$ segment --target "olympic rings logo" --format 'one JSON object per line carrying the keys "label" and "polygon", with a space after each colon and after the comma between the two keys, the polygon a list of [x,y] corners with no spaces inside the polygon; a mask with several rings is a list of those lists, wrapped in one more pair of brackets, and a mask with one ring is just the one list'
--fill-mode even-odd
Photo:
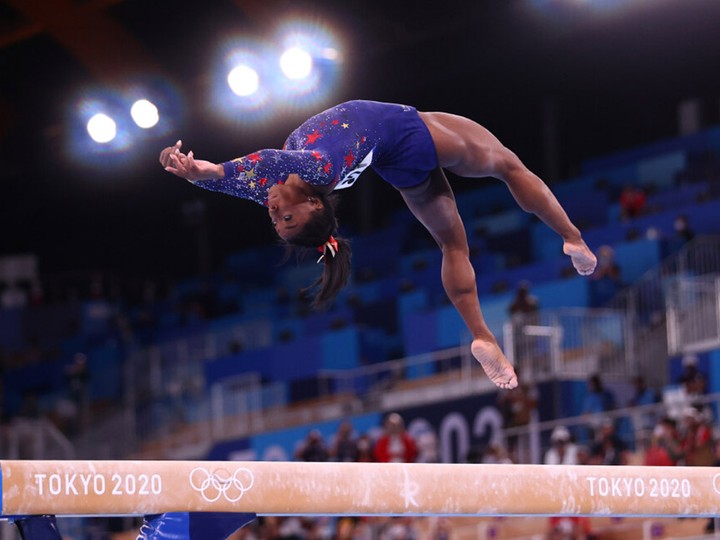
{"label": "olympic rings logo", "polygon": [[200,467],[196,467],[190,472],[189,481],[192,488],[200,493],[204,500],[210,503],[217,502],[222,496],[227,501],[233,503],[238,501],[253,487],[254,481],[254,475],[249,469],[240,467],[231,474],[228,470],[220,469],[211,472],[204,468]]}

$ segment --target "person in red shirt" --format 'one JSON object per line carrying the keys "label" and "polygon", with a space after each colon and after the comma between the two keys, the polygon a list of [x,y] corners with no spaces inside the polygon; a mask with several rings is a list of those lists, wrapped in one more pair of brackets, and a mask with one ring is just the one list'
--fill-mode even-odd
{"label": "person in red shirt", "polygon": [[684,455],[686,465],[691,466],[715,466],[715,461],[714,442],[711,428],[705,418],[705,413],[700,411],[693,407],[689,407],[684,411],[683,420],[684,435],[681,444]]}
{"label": "person in red shirt", "polygon": [[549,528],[547,540],[586,540],[592,537],[592,533],[589,518],[582,516],[554,516],[549,518],[548,523]]}
{"label": "person in red shirt", "polygon": [[680,449],[678,443],[675,439],[672,427],[666,421],[662,421],[654,427],[651,443],[645,454],[644,464],[648,466],[676,466],[680,454]]}
{"label": "person in red shirt", "polygon": [[645,208],[646,198],[644,191],[642,189],[628,185],[623,190],[620,197],[621,216],[623,220],[631,219],[640,216]]}
{"label": "person in red shirt", "polygon": [[410,463],[415,462],[418,454],[416,442],[405,430],[404,421],[400,415],[396,413],[392,413],[386,418],[384,426],[384,434],[377,440],[374,450],[376,462],[388,462]]}

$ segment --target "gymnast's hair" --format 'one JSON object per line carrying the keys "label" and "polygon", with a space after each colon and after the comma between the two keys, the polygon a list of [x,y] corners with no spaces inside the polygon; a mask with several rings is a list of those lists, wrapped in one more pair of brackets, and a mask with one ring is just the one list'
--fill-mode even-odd
{"label": "gymnast's hair", "polygon": [[[350,276],[351,268],[351,251],[349,241],[337,236],[338,223],[335,214],[335,207],[337,203],[337,196],[333,195],[328,196],[319,193],[314,196],[321,201],[323,205],[322,211],[312,213],[312,217],[298,233],[285,241],[292,246],[317,249],[321,246],[323,269],[321,276],[310,286],[306,290],[317,290],[312,303],[314,309],[326,307],[347,284]],[[323,248],[332,235],[337,242],[338,248],[334,256]]]}

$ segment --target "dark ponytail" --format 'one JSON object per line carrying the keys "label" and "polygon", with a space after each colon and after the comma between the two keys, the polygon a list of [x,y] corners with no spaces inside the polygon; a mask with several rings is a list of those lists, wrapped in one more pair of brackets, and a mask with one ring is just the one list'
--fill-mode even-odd
{"label": "dark ponytail", "polygon": [[[319,258],[322,254],[323,274],[306,290],[316,290],[312,304],[314,308],[322,308],[332,301],[337,295],[348,283],[351,271],[351,248],[348,240],[337,235],[338,224],[335,214],[335,207],[337,203],[337,196],[326,196],[320,193],[314,196],[323,203],[323,211],[313,213],[312,219],[306,223],[302,230],[286,241],[289,245],[298,247],[311,248]],[[325,247],[325,243],[329,241],[332,236],[337,243],[337,249],[333,255],[330,249]]]}

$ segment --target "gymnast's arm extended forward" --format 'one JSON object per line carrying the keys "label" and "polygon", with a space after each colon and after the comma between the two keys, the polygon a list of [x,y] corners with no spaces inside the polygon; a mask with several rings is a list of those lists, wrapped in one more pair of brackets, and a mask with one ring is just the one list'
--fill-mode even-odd
{"label": "gymnast's arm extended forward", "polygon": [[330,191],[335,176],[326,173],[324,168],[319,165],[320,160],[324,159],[321,153],[292,150],[263,149],[230,161],[218,164],[203,160],[195,159],[193,152],[182,153],[180,149],[182,144],[179,140],[173,147],[166,148],[161,152],[160,161],[165,170],[188,180],[193,184],[208,190],[250,200],[262,205],[266,204],[268,191],[273,185],[284,183],[291,174],[297,174],[306,184],[311,184],[316,191]]}
{"label": "gymnast's arm extended forward", "polygon": [[191,182],[221,178],[225,176],[224,168],[222,164],[217,164],[204,160],[196,160],[192,151],[185,154],[181,152],[182,141],[178,141],[174,146],[163,149],[159,159],[162,166],[168,171]]}
{"label": "gymnast's arm extended forward", "polygon": [[264,205],[267,198],[267,191],[264,186],[268,183],[267,179],[258,179],[255,164],[277,150],[262,150],[248,156],[244,156],[235,160],[217,164],[204,160],[195,159],[192,150],[185,155],[180,149],[183,142],[179,141],[174,146],[166,148],[161,152],[160,161],[166,171],[186,179],[195,185],[204,189],[252,201]]}

